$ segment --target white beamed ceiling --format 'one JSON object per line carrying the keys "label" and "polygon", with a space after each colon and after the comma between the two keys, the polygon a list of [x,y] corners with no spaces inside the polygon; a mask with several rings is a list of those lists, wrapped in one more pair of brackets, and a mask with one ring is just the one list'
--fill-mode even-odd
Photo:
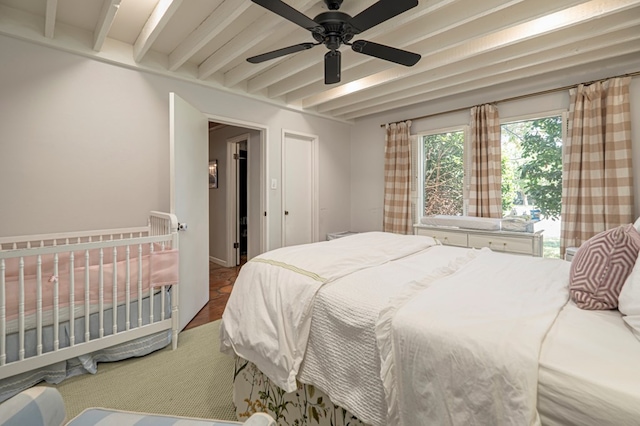
{"label": "white beamed ceiling", "polygon": [[[355,37],[419,53],[423,57],[414,67],[405,67],[353,52],[347,45],[342,47],[342,82],[325,86],[323,79],[323,59],[326,48],[321,45],[299,53],[256,65],[246,62],[247,57],[303,42],[313,42],[309,32],[247,0],[0,0],[0,34],[7,35],[134,68],[170,75],[288,107],[343,120],[354,120],[425,102],[436,102],[465,92],[496,87],[562,73],[640,57],[640,0],[420,0],[418,6]],[[327,9],[322,0],[285,0],[288,4],[312,18]],[[376,1],[372,0],[344,0],[341,11],[354,16]]]}

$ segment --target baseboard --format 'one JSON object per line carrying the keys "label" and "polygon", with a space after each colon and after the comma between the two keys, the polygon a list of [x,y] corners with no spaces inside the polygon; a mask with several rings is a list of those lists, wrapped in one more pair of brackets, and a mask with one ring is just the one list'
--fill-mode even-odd
{"label": "baseboard", "polygon": [[209,259],[210,262],[217,264],[223,267],[228,267],[228,265],[226,261],[210,256]]}

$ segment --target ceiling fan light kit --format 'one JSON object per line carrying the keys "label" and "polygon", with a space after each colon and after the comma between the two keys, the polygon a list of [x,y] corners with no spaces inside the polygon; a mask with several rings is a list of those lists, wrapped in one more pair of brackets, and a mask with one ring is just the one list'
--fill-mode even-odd
{"label": "ceiling fan light kit", "polygon": [[342,45],[348,45],[356,52],[406,66],[414,66],[422,57],[418,54],[365,40],[358,40],[350,43],[354,36],[402,13],[418,5],[418,0],[380,0],[354,17],[338,10],[344,0],[324,0],[329,11],[321,13],[312,19],[280,0],[252,0],[253,2],[310,31],[316,43],[301,43],[248,58],[249,63],[259,63],[312,48],[322,43],[330,50],[325,54],[324,61],[325,84],[332,84],[340,82],[341,66],[341,53],[338,49]]}

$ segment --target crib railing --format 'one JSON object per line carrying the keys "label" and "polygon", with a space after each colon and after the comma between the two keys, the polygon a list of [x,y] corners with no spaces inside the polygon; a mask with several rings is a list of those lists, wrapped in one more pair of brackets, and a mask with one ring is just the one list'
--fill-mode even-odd
{"label": "crib railing", "polygon": [[[177,221],[174,215],[152,211],[147,227],[129,228],[60,234],[48,234],[0,239],[0,340],[0,379],[165,330],[172,330],[173,349],[177,348],[178,330],[178,291],[173,291],[171,297],[171,318],[165,315],[165,293],[169,290],[167,285],[153,287],[151,282],[143,282],[143,253],[151,254],[157,249],[178,249]],[[10,306],[18,315],[7,316],[7,263],[17,261],[17,289],[13,278],[11,292],[17,292],[17,307]],[[7,363],[7,323],[17,323],[18,343],[18,360]],[[25,356],[25,332],[36,329],[36,353],[32,356]],[[43,327],[53,325],[53,349],[47,352],[43,351]],[[35,274],[35,312],[28,315],[26,310],[27,292],[32,292]],[[84,316],[84,338],[82,342],[75,342],[75,320],[81,321]],[[96,310],[99,323],[99,337],[90,338],[90,321]],[[67,323],[69,341],[61,348],[59,332],[61,323]],[[161,290],[160,305],[160,318],[154,318],[154,293]],[[111,312],[112,328],[110,333],[105,333],[105,313],[109,308]],[[118,328],[118,306],[124,306],[124,330]],[[75,292],[77,279],[84,292],[84,300],[78,303]],[[137,303],[137,326],[132,327],[131,309],[132,303]],[[47,304],[52,303],[51,311],[46,310],[47,322],[43,308],[45,288],[48,296]],[[143,318],[143,299],[148,295],[149,317]],[[65,292],[61,301],[59,275],[65,275]],[[97,309],[90,299],[91,291],[97,291],[99,295]],[[52,263],[45,272],[42,262],[45,258]],[[89,258],[97,254],[99,258],[97,264]],[[90,273],[90,266],[95,270],[97,265],[97,281],[95,272]],[[27,270],[31,281],[27,286]],[[119,275],[118,267],[124,268]],[[66,268],[59,268],[63,262]],[[81,276],[76,276],[79,269]]]}
{"label": "crib railing", "polygon": [[147,226],[97,230],[42,234],[8,237],[0,237],[0,251],[5,250],[14,250],[18,249],[76,244],[86,242],[107,241],[148,236],[165,235],[177,232],[178,224],[176,216],[172,214],[155,211],[150,212]]}

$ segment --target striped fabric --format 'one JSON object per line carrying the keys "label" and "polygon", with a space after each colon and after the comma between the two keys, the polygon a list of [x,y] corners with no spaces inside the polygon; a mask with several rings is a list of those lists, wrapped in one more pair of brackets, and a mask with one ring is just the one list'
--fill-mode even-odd
{"label": "striped fabric", "polygon": [[413,234],[411,200],[411,173],[410,132],[411,120],[406,122],[387,124],[386,131],[385,164],[384,169],[385,177],[384,202],[383,231],[401,234]]}
{"label": "striped fabric", "polygon": [[501,183],[501,149],[500,126],[498,111],[494,105],[488,104],[471,108],[471,175],[469,193],[469,201],[467,213],[470,216],[499,218],[503,216],[502,208]]}
{"label": "striped fabric", "polygon": [[571,264],[570,281],[570,292],[572,300],[582,309],[595,310],[603,310],[614,309],[618,307],[618,299],[625,281],[633,269],[640,250],[640,235],[632,224],[628,224],[611,229],[598,234],[587,241],[578,249]]}
{"label": "striped fabric", "polygon": [[586,86],[582,85],[570,90],[571,100],[569,115],[569,130],[563,156],[563,190],[561,218],[561,255],[567,247],[578,247],[591,237],[610,228],[633,222],[633,188],[629,91],[630,77],[613,79]]}
{"label": "striped fabric", "polygon": [[26,390],[18,394],[4,402],[0,405],[0,425],[7,426],[59,426],[64,424],[66,415],[65,410],[64,403],[60,394],[56,389],[49,387],[41,386],[37,386]]}
{"label": "striped fabric", "polygon": [[99,408],[89,408],[70,421],[67,426],[107,426],[111,425],[124,426],[231,426],[241,425],[248,426],[276,426],[276,422],[269,415],[262,413],[258,413],[254,414],[243,423],[230,421],[224,421],[182,417],[150,414],[122,411]]}

